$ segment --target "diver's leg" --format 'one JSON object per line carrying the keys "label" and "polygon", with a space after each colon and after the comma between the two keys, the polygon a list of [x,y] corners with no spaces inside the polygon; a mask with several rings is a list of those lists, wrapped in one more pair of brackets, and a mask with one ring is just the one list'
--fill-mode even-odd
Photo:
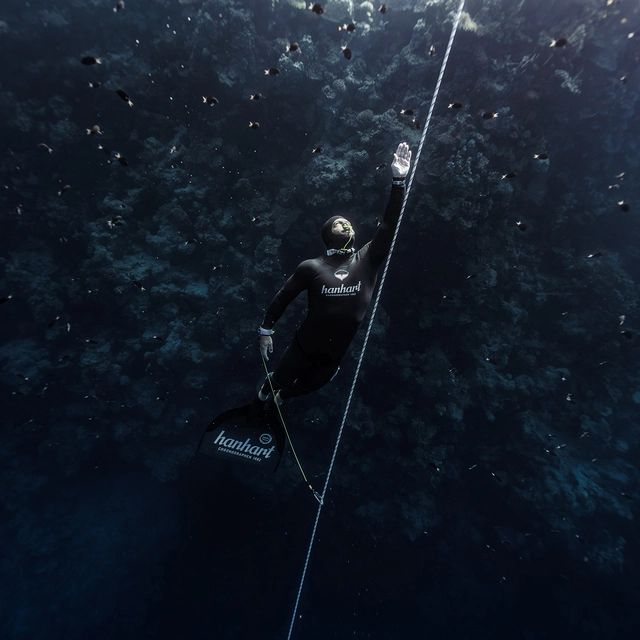
{"label": "diver's leg", "polygon": [[272,390],[277,391],[292,386],[297,378],[313,366],[312,364],[298,345],[297,339],[295,335],[292,341],[285,351],[278,363],[275,370],[265,381],[257,396],[260,401],[265,402]]}
{"label": "diver's leg", "polygon": [[282,389],[278,394],[279,398],[283,400],[294,397],[307,394],[320,389],[333,379],[337,374],[340,368],[341,361],[328,361],[324,358],[320,358],[312,368],[306,370],[294,381],[293,385]]}

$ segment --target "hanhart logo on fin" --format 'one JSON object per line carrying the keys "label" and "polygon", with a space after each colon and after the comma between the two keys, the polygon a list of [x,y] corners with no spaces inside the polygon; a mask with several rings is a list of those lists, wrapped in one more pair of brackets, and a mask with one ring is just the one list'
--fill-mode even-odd
{"label": "hanhart logo on fin", "polygon": [[343,269],[339,269],[334,273],[335,277],[342,281],[348,277],[349,276],[349,272],[347,270]]}
{"label": "hanhart logo on fin", "polygon": [[[225,430],[220,430],[213,442],[217,447],[216,452],[219,454],[227,454],[243,458],[248,461],[260,464],[264,461],[269,458],[276,448],[274,445],[269,448],[259,446],[252,442],[252,434],[238,428],[233,434],[241,438],[225,436]],[[272,437],[268,434],[264,433],[258,438],[262,444],[267,444],[272,441]],[[268,439],[268,443],[263,441]]]}
{"label": "hanhart logo on fin", "polygon": [[264,412],[258,416],[252,410],[252,404],[225,411],[217,416],[207,427],[201,439],[197,449],[199,453],[224,459],[272,471],[276,471],[285,447],[285,435],[278,420]]}

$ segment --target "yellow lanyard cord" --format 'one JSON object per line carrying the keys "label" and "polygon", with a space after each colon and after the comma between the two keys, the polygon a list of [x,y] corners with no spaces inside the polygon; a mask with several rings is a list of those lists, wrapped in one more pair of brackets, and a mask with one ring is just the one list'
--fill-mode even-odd
{"label": "yellow lanyard cord", "polygon": [[308,479],[301,465],[297,455],[287,428],[279,405],[276,401],[275,396],[276,390],[274,389],[265,359],[261,350],[260,353],[271,391],[273,397],[273,401],[276,407],[283,427],[292,452],[305,482],[308,487],[312,492],[317,501],[322,505],[323,504],[322,497],[317,491],[315,491]]}

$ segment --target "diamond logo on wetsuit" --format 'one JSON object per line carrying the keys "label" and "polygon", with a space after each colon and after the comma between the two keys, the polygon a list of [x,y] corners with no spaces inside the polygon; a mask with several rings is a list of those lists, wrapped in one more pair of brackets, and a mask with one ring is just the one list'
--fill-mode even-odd
{"label": "diamond logo on wetsuit", "polygon": [[334,273],[335,277],[342,281],[343,280],[348,277],[349,273],[346,269],[339,269]]}

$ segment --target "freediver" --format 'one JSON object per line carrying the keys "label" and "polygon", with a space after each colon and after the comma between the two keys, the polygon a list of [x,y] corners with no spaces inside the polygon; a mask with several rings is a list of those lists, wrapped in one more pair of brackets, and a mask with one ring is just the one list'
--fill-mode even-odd
{"label": "freediver", "polygon": [[[273,352],[272,329],[289,304],[304,290],[308,292],[308,305],[306,315],[273,372],[265,380],[252,404],[253,411],[263,408],[269,399],[271,408],[274,402],[280,405],[283,400],[318,390],[334,378],[340,367],[341,362],[365,315],[373,295],[379,268],[388,256],[401,209],[405,191],[405,180],[410,167],[411,155],[408,144],[402,142],[397,148],[391,166],[393,178],[390,196],[382,222],[378,226],[372,240],[356,252],[354,227],[345,217],[337,215],[329,218],[322,227],[322,236],[326,249],[324,255],[301,262],[270,303],[259,330],[260,351],[265,360],[269,359],[268,354]],[[273,387],[275,397],[270,399]]]}

